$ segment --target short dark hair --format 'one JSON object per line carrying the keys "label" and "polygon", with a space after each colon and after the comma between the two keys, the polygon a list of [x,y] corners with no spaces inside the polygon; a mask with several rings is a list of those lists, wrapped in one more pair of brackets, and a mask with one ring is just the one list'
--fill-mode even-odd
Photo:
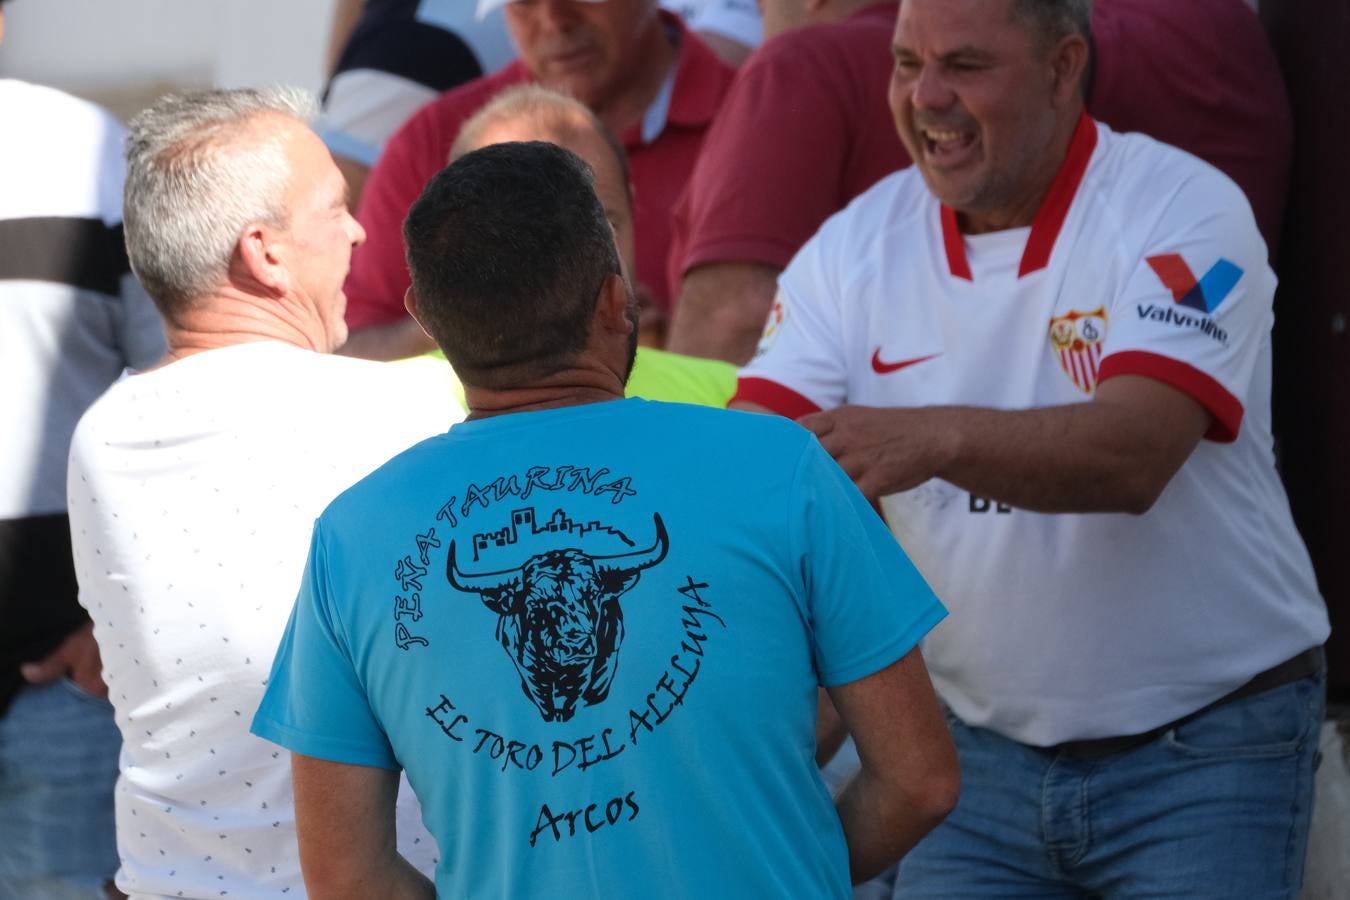
{"label": "short dark hair", "polygon": [[592,171],[582,160],[563,148],[541,141],[496,144],[468,153],[431,178],[403,224],[407,258],[421,321],[466,384],[499,389],[565,369],[586,344],[597,299],[606,279],[622,272],[610,222],[594,191]]}
{"label": "short dark hair", "polygon": [[1085,99],[1092,97],[1096,72],[1096,55],[1091,26],[1091,18],[1094,0],[1013,0],[1012,7],[1013,15],[1025,23],[1032,31],[1036,41],[1042,52],[1047,52],[1070,34],[1078,34],[1087,42],[1089,49],[1089,58],[1084,70],[1080,91]]}
{"label": "short dark hair", "polygon": [[1088,39],[1091,33],[1091,16],[1093,0],[1014,0],[1013,6],[1014,14],[1029,24],[1047,46],[1052,45],[1070,34],[1076,33]]}

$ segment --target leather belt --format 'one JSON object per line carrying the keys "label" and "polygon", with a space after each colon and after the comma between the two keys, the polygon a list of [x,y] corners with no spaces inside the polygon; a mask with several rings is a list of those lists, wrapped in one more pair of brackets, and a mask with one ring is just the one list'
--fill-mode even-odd
{"label": "leather belt", "polygon": [[1037,749],[1045,753],[1092,757],[1110,755],[1139,747],[1152,741],[1166,733],[1224,705],[1318,674],[1325,669],[1325,658],[1322,646],[1316,646],[1254,676],[1240,687],[1196,711],[1143,733],[1125,736],[1072,741]]}

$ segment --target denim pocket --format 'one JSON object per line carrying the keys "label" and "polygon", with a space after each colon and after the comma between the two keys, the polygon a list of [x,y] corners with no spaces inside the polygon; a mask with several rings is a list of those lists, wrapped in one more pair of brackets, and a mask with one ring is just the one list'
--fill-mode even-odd
{"label": "denim pocket", "polygon": [[1167,732],[1163,738],[1170,747],[1189,756],[1216,759],[1267,758],[1293,754],[1309,741],[1317,741],[1325,700],[1325,675],[1316,675],[1246,698],[1223,705]]}
{"label": "denim pocket", "polygon": [[68,693],[84,702],[104,707],[108,706],[109,702],[106,698],[97,696],[85,690],[68,677],[64,677],[55,682]]}

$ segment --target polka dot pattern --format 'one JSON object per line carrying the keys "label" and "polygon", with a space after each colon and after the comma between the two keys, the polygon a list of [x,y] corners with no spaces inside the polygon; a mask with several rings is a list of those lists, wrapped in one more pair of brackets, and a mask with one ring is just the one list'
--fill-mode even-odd
{"label": "polka dot pattern", "polygon": [[[445,387],[407,378],[392,368],[263,342],[210,351],[116,384],[79,425],[72,454],[69,501],[82,602],[91,613],[124,746],[116,800],[122,889],[135,896],[263,898],[302,895],[287,753],[248,733],[299,584],[313,520],[334,495],[400,450],[446,427],[457,413]],[[422,827],[414,799],[400,802],[399,844],[410,861],[430,874],[437,859],[434,841]]]}

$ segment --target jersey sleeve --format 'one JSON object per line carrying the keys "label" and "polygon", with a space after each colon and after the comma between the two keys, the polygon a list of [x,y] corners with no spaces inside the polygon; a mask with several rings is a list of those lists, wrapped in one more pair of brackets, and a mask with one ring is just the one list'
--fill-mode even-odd
{"label": "jersey sleeve", "polygon": [[755,403],[792,419],[843,404],[848,393],[841,317],[842,293],[839,266],[852,256],[846,246],[845,219],[837,214],[804,246],[778,280],[778,290],[755,357],[739,374],[737,391],[731,402]]}
{"label": "jersey sleeve", "polygon": [[366,242],[355,248],[345,289],[348,300],[346,322],[351,330],[397,321],[405,315],[404,296],[410,284],[402,237],[402,224],[412,203],[418,198],[426,182],[444,164],[428,163],[443,142],[436,134],[434,102],[417,113],[391,137],[371,172],[364,188],[357,216],[366,233]]}
{"label": "jersey sleeve", "polygon": [[791,34],[773,41],[751,57],[737,74],[702,148],[676,225],[685,235],[682,254],[676,261],[676,281],[695,266],[720,262],[752,262],[783,269],[811,235],[839,206],[851,138],[846,100],[829,89],[838,79],[811,66],[815,54],[794,54]]}
{"label": "jersey sleeve", "polygon": [[1216,172],[1188,180],[1172,199],[1135,264],[1125,289],[1112,305],[1098,382],[1120,375],[1138,375],[1161,381],[1191,396],[1208,411],[1213,422],[1205,437],[1218,442],[1235,441],[1243,419],[1245,402],[1263,343],[1269,339],[1275,278],[1266,262],[1266,252],[1249,206],[1237,187]]}
{"label": "jersey sleeve", "polygon": [[816,667],[821,685],[830,687],[855,681],[883,669],[912,650],[927,633],[946,616],[946,610],[873,509],[813,437],[802,455],[794,482],[790,530],[793,559],[798,562],[807,599]]}
{"label": "jersey sleeve", "polygon": [[335,762],[389,769],[400,768],[387,738],[376,719],[354,665],[349,643],[333,601],[322,522],[315,526],[308,560],[297,600],[279,646],[266,690],[251,726],[252,733],[301,754]]}

